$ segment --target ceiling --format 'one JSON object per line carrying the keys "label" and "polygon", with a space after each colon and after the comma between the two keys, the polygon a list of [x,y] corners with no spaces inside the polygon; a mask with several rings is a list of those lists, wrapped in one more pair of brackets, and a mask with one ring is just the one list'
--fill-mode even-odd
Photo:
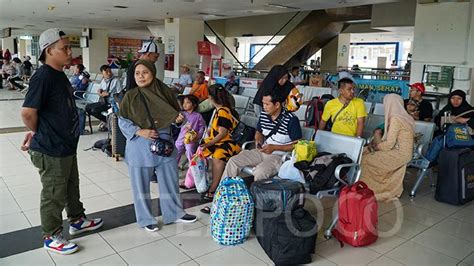
{"label": "ceiling", "polygon": [[[125,31],[135,35],[149,35],[146,25],[163,25],[165,18],[186,18],[204,20],[209,20],[272,14],[279,13],[344,7],[391,2],[396,2],[396,0],[253,0],[124,0],[0,0],[0,28],[13,27],[14,33],[23,34],[33,34],[51,27],[60,27],[64,29],[78,29],[86,27],[108,29],[115,35],[123,35]],[[291,8],[278,7],[279,4]],[[127,8],[120,8],[116,6],[121,6]]]}

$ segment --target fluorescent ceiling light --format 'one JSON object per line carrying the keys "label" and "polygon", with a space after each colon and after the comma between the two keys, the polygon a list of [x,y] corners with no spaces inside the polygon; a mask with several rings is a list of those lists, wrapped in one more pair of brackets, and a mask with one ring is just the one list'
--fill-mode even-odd
{"label": "fluorescent ceiling light", "polygon": [[267,6],[279,8],[284,9],[299,9],[301,8],[289,6],[277,4],[268,3],[270,4],[267,4]]}
{"label": "fluorescent ceiling light", "polygon": [[218,14],[214,14],[202,12],[200,12],[197,14],[204,16],[219,17],[226,17],[226,15]]}

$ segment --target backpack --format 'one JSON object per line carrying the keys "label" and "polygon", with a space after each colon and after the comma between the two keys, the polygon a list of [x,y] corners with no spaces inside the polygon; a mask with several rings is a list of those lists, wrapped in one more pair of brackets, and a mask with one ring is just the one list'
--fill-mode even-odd
{"label": "backpack", "polygon": [[355,247],[366,246],[376,241],[378,237],[377,229],[378,217],[378,205],[373,191],[369,189],[367,185],[362,181],[358,181],[352,185],[343,188],[340,194],[338,202],[338,220],[335,228],[332,232],[333,236],[340,241],[342,247],[344,242]]}
{"label": "backpack", "polygon": [[250,233],[253,221],[254,213],[254,202],[243,179],[239,177],[225,177],[220,183],[216,191],[212,205],[210,214],[211,218],[210,222],[211,236],[216,242],[222,245],[235,245],[243,243]]}
{"label": "backpack", "polygon": [[[335,175],[335,170],[339,165],[343,164],[352,163],[353,161],[343,153],[339,154],[320,153],[312,162],[301,161],[294,164],[295,167],[302,171],[305,179],[309,183],[310,193],[313,194],[317,194],[319,191],[332,188],[338,181]],[[343,178],[347,173],[349,168],[343,168],[340,173],[340,177]]]}
{"label": "backpack", "polygon": [[305,122],[306,120],[305,126],[308,127],[312,127],[316,129],[317,130],[319,126],[319,124],[322,118],[322,114],[325,106],[328,101],[335,98],[331,95],[329,94],[325,94],[320,97],[317,96],[312,98],[309,102],[305,113]]}

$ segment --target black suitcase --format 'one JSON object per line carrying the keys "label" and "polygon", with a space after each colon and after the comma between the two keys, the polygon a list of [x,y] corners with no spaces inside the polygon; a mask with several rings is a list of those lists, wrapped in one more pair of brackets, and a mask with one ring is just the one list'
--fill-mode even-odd
{"label": "black suitcase", "polygon": [[111,114],[110,117],[111,132],[111,136],[112,156],[118,161],[120,158],[125,156],[125,154],[126,138],[125,137],[121,131],[118,124],[118,116],[115,114]]}
{"label": "black suitcase", "polygon": [[298,208],[275,217],[265,217],[267,213],[261,210],[256,209],[256,219],[261,221],[262,225],[257,228],[256,236],[259,243],[272,261],[277,265],[295,265],[311,263],[311,254],[314,254],[315,250],[318,228],[317,223],[313,216],[303,208]]}
{"label": "black suitcase", "polygon": [[292,210],[298,207],[302,207],[304,204],[304,196],[305,192],[304,185],[296,181],[274,178],[276,179],[267,179],[254,182],[251,186],[251,192],[254,199],[256,209],[268,212],[278,212],[282,213],[283,211],[288,209]]}
{"label": "black suitcase", "polygon": [[455,205],[462,205],[474,199],[474,151],[468,148],[463,149],[445,149],[441,151],[438,161],[439,165],[439,169],[435,195],[435,200]]}

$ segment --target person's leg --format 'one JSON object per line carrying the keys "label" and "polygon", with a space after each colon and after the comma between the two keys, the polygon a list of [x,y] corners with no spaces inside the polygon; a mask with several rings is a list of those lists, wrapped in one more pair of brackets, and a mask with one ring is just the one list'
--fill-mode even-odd
{"label": "person's leg", "polygon": [[17,77],[10,79],[9,81],[12,86],[21,90],[25,87],[23,86],[18,83],[17,82],[17,81],[21,81],[21,78]]}
{"label": "person's leg", "polygon": [[65,206],[67,215],[70,221],[73,222],[85,216],[85,210],[83,204],[80,200],[79,177],[77,161],[77,155],[73,155],[69,163],[70,170],[67,187],[66,204]]}
{"label": "person's leg", "polygon": [[220,159],[214,159],[213,157],[212,162],[212,182],[209,188],[209,193],[214,193],[216,190],[220,182],[223,175],[224,170],[226,165],[226,162]]}
{"label": "person's leg", "polygon": [[254,170],[254,175],[255,181],[266,179],[270,178],[277,174],[280,167],[282,163],[282,159],[281,156],[275,155],[270,155],[262,153],[263,157],[263,161],[256,166]]}
{"label": "person's leg", "polygon": [[140,227],[144,227],[149,225],[153,225],[157,223],[152,213],[151,208],[150,183],[150,178],[153,174],[154,168],[152,167],[133,167],[129,166],[129,172],[132,188],[134,203],[135,212],[137,223]]}
{"label": "person's leg", "polygon": [[195,155],[198,145],[197,143],[191,143],[189,144],[185,144],[186,153],[186,157],[190,163],[190,160],[191,162],[193,156]]}
{"label": "person's leg", "polygon": [[185,213],[183,209],[179,192],[178,181],[178,173],[177,162],[175,157],[161,157],[161,162],[154,168],[155,172],[158,179],[159,189],[159,198],[160,206],[162,217],[164,224],[172,223],[179,219],[185,215]]}
{"label": "person's leg", "polygon": [[100,103],[96,103],[91,109],[91,115],[92,115],[98,119],[103,122],[105,122],[107,121],[105,116],[101,113],[108,110],[109,109],[109,105],[108,104]]}
{"label": "person's leg", "polygon": [[177,154],[176,157],[178,166],[180,161],[182,157],[182,156],[185,151],[185,145],[183,141],[176,140],[175,145]]}
{"label": "person's leg", "polygon": [[255,149],[251,150],[242,150],[238,155],[231,157],[227,163],[223,173],[222,172],[222,177],[228,177],[226,176],[234,177],[238,175],[243,167],[250,166],[255,166],[259,164],[263,160],[262,153]]}
{"label": "person's leg", "polygon": [[51,157],[34,151],[29,151],[31,159],[34,166],[38,168],[41,178],[42,188],[40,200],[40,210],[42,233],[45,238],[56,234],[62,232],[62,211],[65,207],[67,194],[67,180],[68,176],[65,174],[70,169],[61,169],[65,164],[61,162],[64,158]]}

